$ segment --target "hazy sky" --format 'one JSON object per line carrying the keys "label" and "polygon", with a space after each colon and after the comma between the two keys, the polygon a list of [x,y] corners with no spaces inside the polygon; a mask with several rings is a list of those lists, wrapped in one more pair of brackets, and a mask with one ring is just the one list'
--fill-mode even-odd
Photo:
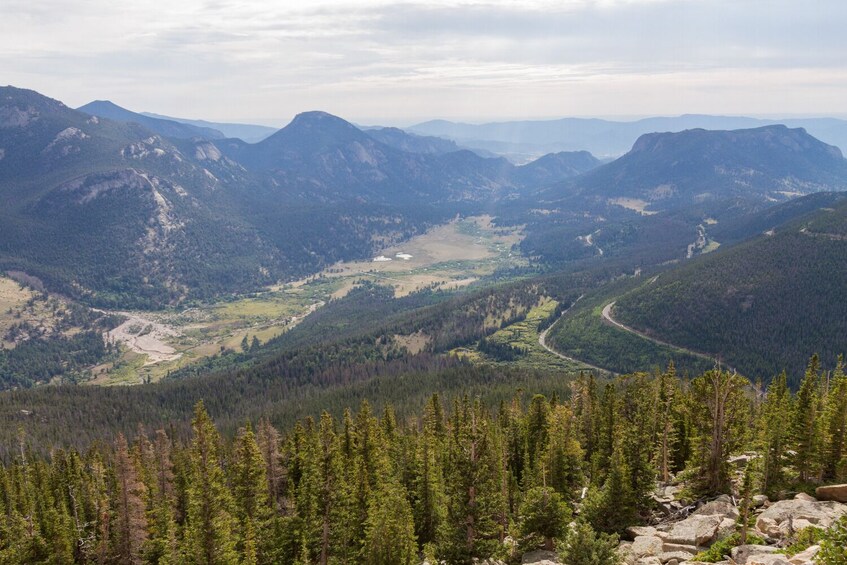
{"label": "hazy sky", "polygon": [[359,122],[406,123],[436,117],[481,121],[520,117],[655,115],[690,113],[782,115],[792,114],[847,115],[847,3],[842,0],[599,0],[569,0],[384,2],[376,0],[139,0],[0,0],[0,83],[32,88],[75,107],[94,99],[110,99],[133,110],[216,120],[259,120],[281,124],[300,111],[322,109]]}

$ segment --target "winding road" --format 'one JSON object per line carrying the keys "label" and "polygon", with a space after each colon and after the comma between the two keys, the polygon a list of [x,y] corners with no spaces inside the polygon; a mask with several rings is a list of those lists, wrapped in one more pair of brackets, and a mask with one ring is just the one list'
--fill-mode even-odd
{"label": "winding road", "polygon": [[573,308],[585,295],[581,295],[565,310],[561,314],[549,327],[542,331],[539,335],[538,344],[548,352],[564,360],[584,366],[602,373],[618,374],[608,370],[562,354],[548,346],[546,342],[546,337],[548,333],[559,320]]}
{"label": "winding road", "polygon": [[[699,352],[655,338],[645,333],[630,327],[616,320],[612,316],[612,309],[617,302],[613,301],[605,306],[602,311],[602,316],[605,321],[618,328],[659,345],[671,348],[699,358],[714,362],[719,365],[723,365],[720,360],[713,356]],[[728,365],[724,365],[730,372],[737,372],[734,368]]]}

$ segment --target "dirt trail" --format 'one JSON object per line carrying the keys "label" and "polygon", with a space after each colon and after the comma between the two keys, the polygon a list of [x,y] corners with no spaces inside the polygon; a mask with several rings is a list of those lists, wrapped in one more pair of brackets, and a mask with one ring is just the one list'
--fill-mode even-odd
{"label": "dirt trail", "polygon": [[655,338],[645,333],[630,327],[616,320],[612,316],[612,309],[617,301],[612,301],[605,306],[602,311],[602,316],[605,321],[618,328],[659,345],[682,351],[690,355],[714,362],[717,364],[725,366],[728,371],[737,372],[734,368],[728,365],[724,365],[716,357],[696,351]]}
{"label": "dirt trail", "polygon": [[550,353],[564,360],[585,366],[598,372],[616,374],[608,370],[562,354],[548,346],[546,342],[546,337],[548,333],[558,321],[574,307],[584,296],[584,294],[576,299],[573,304],[561,313],[560,317],[547,328],[541,332],[540,331],[538,342],[540,346]]}

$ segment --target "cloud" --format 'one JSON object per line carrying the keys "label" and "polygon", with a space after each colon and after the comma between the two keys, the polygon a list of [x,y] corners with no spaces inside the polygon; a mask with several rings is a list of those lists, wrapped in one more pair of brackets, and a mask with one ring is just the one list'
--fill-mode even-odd
{"label": "cloud", "polygon": [[530,116],[691,112],[755,113],[759,107],[784,105],[784,113],[813,112],[839,109],[833,94],[847,95],[844,54],[847,41],[839,24],[847,19],[847,4],[834,0],[799,3],[792,0],[600,0],[500,2],[470,1],[405,2],[318,0],[306,4],[252,0],[152,0],[142,3],[119,3],[103,0],[6,0],[0,27],[0,64],[7,82],[38,89],[77,105],[94,98],[110,98],[134,109],[224,119],[285,117],[319,106],[351,118],[457,116],[488,118],[504,114]]}

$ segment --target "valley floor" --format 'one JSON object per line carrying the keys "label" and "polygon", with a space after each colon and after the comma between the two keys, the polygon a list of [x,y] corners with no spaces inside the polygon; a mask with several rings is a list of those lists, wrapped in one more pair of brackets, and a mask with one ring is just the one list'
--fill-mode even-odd
{"label": "valley floor", "polygon": [[[455,219],[447,224],[438,226],[400,245],[384,249],[380,253],[386,260],[368,260],[337,263],[308,278],[274,286],[253,294],[185,308],[156,311],[118,311],[101,313],[123,316],[124,322],[104,334],[105,341],[121,345],[119,357],[91,368],[92,378],[87,383],[101,385],[129,385],[157,381],[169,373],[224,351],[239,351],[244,341],[264,343],[293,328],[307,316],[332,300],[343,298],[360,281],[370,281],[393,287],[398,297],[426,288],[450,290],[469,286],[499,269],[526,265],[527,261],[513,248],[524,237],[520,229],[496,227],[489,215]],[[0,278],[0,330],[7,329],[20,318],[17,308],[32,298],[33,293],[9,279]],[[31,312],[32,324],[52,324],[52,311],[43,308]],[[3,344],[7,349],[15,346],[12,342]]]}

